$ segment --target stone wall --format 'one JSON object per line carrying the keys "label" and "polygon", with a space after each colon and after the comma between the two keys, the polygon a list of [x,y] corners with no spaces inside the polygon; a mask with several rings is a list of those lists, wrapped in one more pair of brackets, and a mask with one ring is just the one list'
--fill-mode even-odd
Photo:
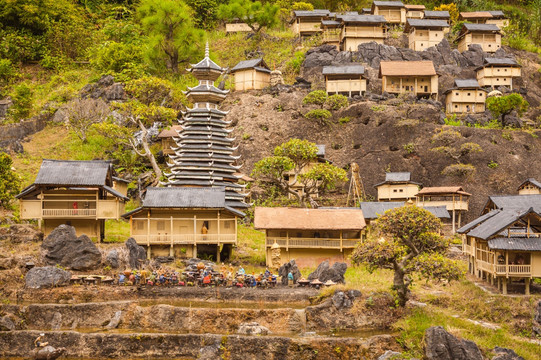
{"label": "stone wall", "polygon": [[37,132],[42,130],[50,119],[50,115],[46,114],[39,115],[28,120],[19,122],[19,123],[0,126],[0,151],[2,149],[13,152],[23,152],[23,147],[21,143],[24,138]]}

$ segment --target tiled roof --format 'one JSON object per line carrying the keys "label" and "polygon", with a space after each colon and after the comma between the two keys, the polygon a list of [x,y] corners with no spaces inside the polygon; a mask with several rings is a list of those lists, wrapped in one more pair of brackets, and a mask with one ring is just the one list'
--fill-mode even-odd
{"label": "tiled roof", "polygon": [[458,229],[457,232],[461,234],[466,233],[470,230],[472,229],[479,224],[501,212],[501,210],[497,209],[498,210],[493,210],[481,216],[467,224]]}
{"label": "tiled roof", "polygon": [[106,185],[107,175],[112,173],[112,166],[110,161],[100,161],[96,160],[88,161],[58,160],[52,160],[44,159],[37,176],[33,184],[46,185],[60,185],[83,186],[102,186]]}
{"label": "tiled roof", "polygon": [[480,86],[477,80],[475,79],[455,79],[455,87],[460,89],[461,88],[479,88]]}
{"label": "tiled roof", "polygon": [[230,71],[233,72],[246,69],[257,68],[262,68],[267,71],[270,72],[269,68],[262,58],[256,58],[258,59],[253,59],[241,61],[234,67]]}
{"label": "tiled roof", "polygon": [[400,8],[404,7],[404,4],[400,1],[373,1],[373,6],[384,7],[400,7]]}
{"label": "tiled roof", "polygon": [[142,207],[147,208],[225,208],[225,189],[221,188],[200,188],[178,187],[167,187],[163,188],[149,187],[143,201]]}
{"label": "tiled roof", "polygon": [[541,182],[540,182],[533,178],[529,178],[519,185],[518,188],[519,189],[524,185],[528,183],[529,183],[540,189],[541,189]]}
{"label": "tiled roof", "polygon": [[499,238],[492,239],[488,241],[488,248],[496,250],[507,250],[530,251],[541,251],[541,238],[537,237],[525,238],[518,238],[510,237],[512,238],[503,237]]}
{"label": "tiled roof", "polygon": [[[388,210],[389,210],[405,206],[405,202],[361,202],[360,207],[362,211],[365,218],[370,220],[375,219],[384,214]],[[424,207],[424,209],[430,212],[435,216],[439,218],[450,218],[450,215],[448,211],[445,206],[435,206],[431,207]]]}
{"label": "tiled roof", "polygon": [[353,75],[362,75],[366,72],[364,66],[360,65],[343,65],[341,66],[324,66],[322,72],[323,75],[340,75],[344,74]]}
{"label": "tiled roof", "polygon": [[531,206],[541,212],[541,195],[533,194],[531,195],[501,195],[489,196],[488,203],[493,203],[496,208],[501,209],[529,209]]}
{"label": "tiled roof", "polygon": [[426,8],[425,5],[410,4],[406,4],[404,5],[407,10],[424,10]]}
{"label": "tiled roof", "polygon": [[450,15],[448,11],[425,11],[424,14],[424,18],[440,18],[449,19],[450,17]]}
{"label": "tiled roof", "polygon": [[316,9],[312,11],[300,10],[294,11],[294,13],[295,17],[318,17],[329,16],[330,12],[329,10],[321,9]]}
{"label": "tiled roof", "polygon": [[424,19],[408,19],[407,22],[406,27],[406,31],[410,28],[420,27],[431,28],[440,28],[449,27],[449,25],[446,20]]}
{"label": "tiled roof", "polygon": [[380,66],[380,76],[430,76],[437,75],[432,61],[381,61]]}
{"label": "tiled roof", "polygon": [[160,138],[166,138],[179,136],[178,135],[177,131],[179,131],[183,128],[182,127],[181,125],[174,125],[169,128],[162,130],[158,136]]}
{"label": "tiled roof", "polygon": [[462,12],[460,13],[460,17],[465,19],[476,18],[492,18],[492,14],[490,12],[486,11],[479,11],[475,12]]}
{"label": "tiled roof", "polygon": [[345,15],[338,17],[345,23],[360,23],[373,24],[386,23],[386,19],[383,16],[379,15]]}
{"label": "tiled roof", "polygon": [[524,211],[523,209],[505,209],[500,211],[493,216],[487,218],[476,227],[472,230],[467,233],[470,236],[486,240],[492,236],[496,235],[506,228],[512,225],[518,220],[523,217],[535,211],[531,208]]}
{"label": "tiled roof", "polygon": [[256,207],[254,215],[254,225],[255,229],[310,230],[362,230],[366,225],[362,211],[358,209],[343,208],[321,209],[293,208],[277,207]]}
{"label": "tiled roof", "polygon": [[386,174],[385,181],[388,182],[401,182],[410,181],[411,179],[411,173],[409,172],[389,172],[387,173]]}
{"label": "tiled roof", "polygon": [[466,30],[469,31],[500,31],[500,29],[497,25],[493,24],[482,24],[464,23],[463,25]]}
{"label": "tiled roof", "polygon": [[496,11],[486,11],[489,13],[495,18],[505,17],[505,13],[504,15],[503,11],[499,10],[494,10]]}

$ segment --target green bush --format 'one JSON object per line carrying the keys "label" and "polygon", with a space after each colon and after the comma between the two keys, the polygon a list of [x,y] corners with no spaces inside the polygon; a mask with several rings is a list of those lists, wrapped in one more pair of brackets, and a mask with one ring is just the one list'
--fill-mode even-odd
{"label": "green bush", "polygon": [[0,97],[3,97],[5,89],[17,79],[20,75],[17,69],[9,59],[0,59]]}
{"label": "green bush", "polygon": [[330,109],[333,110],[338,110],[342,108],[347,107],[349,103],[347,97],[343,95],[336,94],[328,97],[325,102],[325,106]]}
{"label": "green bush", "polygon": [[10,115],[13,119],[18,120],[26,118],[30,115],[32,109],[33,99],[33,94],[31,89],[27,85],[23,83],[15,87],[12,93],[12,97],[13,105],[9,110]]}
{"label": "green bush", "polygon": [[308,119],[317,120],[324,124],[328,124],[328,119],[332,117],[332,116],[331,112],[325,109],[314,109],[305,114],[305,117]]}
{"label": "green bush", "polygon": [[339,119],[339,123],[341,124],[345,124],[350,122],[351,120],[351,118],[349,117],[343,117]]}
{"label": "green bush", "polygon": [[44,42],[42,37],[34,35],[28,31],[22,30],[16,30],[10,29],[8,30],[0,30],[0,58],[5,58],[9,59],[14,63],[25,63],[31,61],[39,60],[43,52],[44,46]]}
{"label": "green bush", "polygon": [[52,56],[48,54],[44,55],[40,62],[41,66],[47,69],[55,70],[59,70],[63,68],[65,63],[65,61],[62,57],[56,56]]}
{"label": "green bush", "polygon": [[414,143],[406,143],[408,144],[403,145],[403,149],[405,150],[407,154],[412,154],[416,152],[416,144]]}
{"label": "green bush", "polygon": [[471,175],[475,172],[475,168],[473,165],[469,164],[454,164],[448,166],[443,169],[442,174],[442,175],[449,176],[467,176]]}
{"label": "green bush", "polygon": [[151,76],[146,76],[141,78],[129,81],[126,83],[125,90],[128,95],[135,98],[140,102],[146,105],[154,104],[159,105],[170,103],[170,102],[173,97],[173,84],[167,80]]}
{"label": "green bush", "polygon": [[317,90],[310,92],[303,100],[303,104],[313,104],[323,106],[325,103],[327,99],[327,95],[326,91],[322,90]]}
{"label": "green bush", "polygon": [[492,160],[486,165],[490,168],[493,169],[494,169],[498,167],[499,165],[498,163]]}
{"label": "green bush", "polygon": [[304,2],[294,2],[291,8],[291,10],[295,11],[298,10],[313,11],[314,9],[314,5],[310,3]]}
{"label": "green bush", "polygon": [[295,52],[293,57],[287,62],[286,67],[286,73],[294,75],[299,74],[301,66],[305,59],[305,52],[301,51],[296,51],[298,52]]}
{"label": "green bush", "polygon": [[124,74],[133,75],[133,78],[138,78],[144,74],[144,70],[143,51],[141,46],[133,44],[110,41],[111,42],[106,42],[91,50],[90,55],[90,64],[96,69],[105,73]]}

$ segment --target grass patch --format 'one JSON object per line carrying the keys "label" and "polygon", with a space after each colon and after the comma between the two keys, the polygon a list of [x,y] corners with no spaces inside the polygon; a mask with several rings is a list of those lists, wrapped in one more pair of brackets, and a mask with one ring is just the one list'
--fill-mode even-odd
{"label": "grass patch", "polygon": [[105,220],[105,235],[104,242],[109,243],[122,243],[126,241],[130,236],[130,226],[129,222],[120,220]]}
{"label": "grass patch", "polygon": [[240,262],[244,264],[249,264],[258,265],[265,264],[265,234],[262,232],[254,229],[251,225],[249,226],[239,223],[238,228],[238,240],[237,245],[232,255],[232,259]]}

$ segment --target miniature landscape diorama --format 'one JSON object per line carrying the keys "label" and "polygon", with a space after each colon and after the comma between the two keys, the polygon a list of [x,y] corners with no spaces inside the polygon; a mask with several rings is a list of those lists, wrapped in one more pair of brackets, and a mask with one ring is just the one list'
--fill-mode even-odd
{"label": "miniature landscape diorama", "polygon": [[541,18],[540,0],[475,2],[389,1],[344,1],[158,0],[118,1],[20,0],[0,2],[0,358],[5,359],[414,359],[532,360],[541,358]]}

